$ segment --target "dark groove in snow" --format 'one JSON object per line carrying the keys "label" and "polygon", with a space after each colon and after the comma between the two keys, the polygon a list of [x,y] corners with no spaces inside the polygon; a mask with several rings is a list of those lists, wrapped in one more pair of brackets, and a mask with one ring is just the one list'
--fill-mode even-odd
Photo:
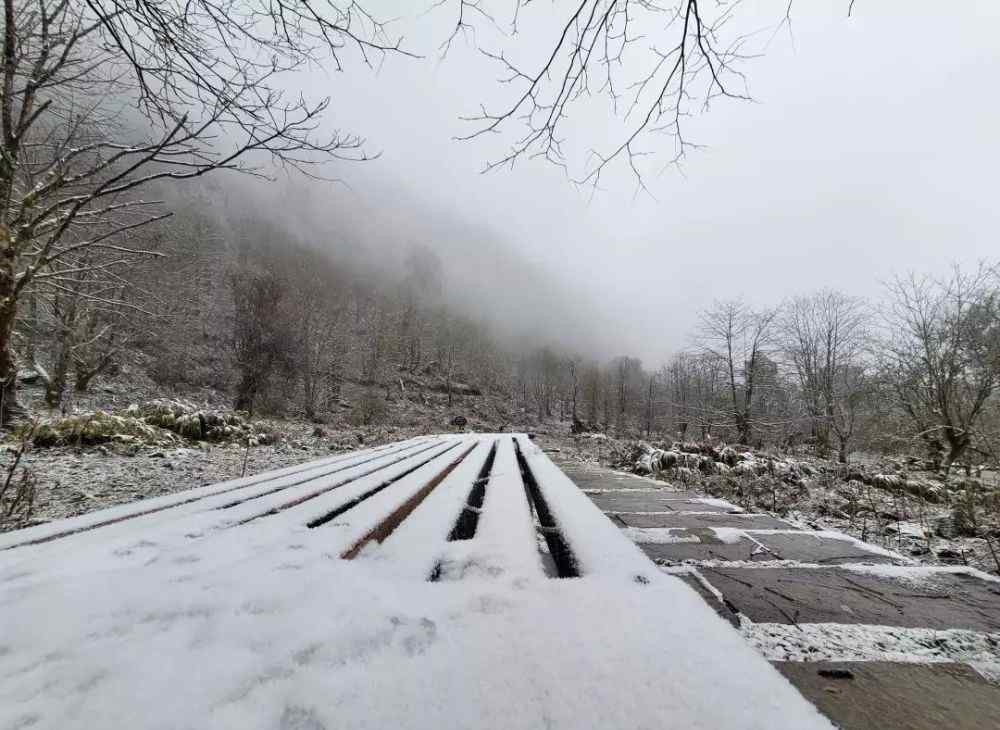
{"label": "dark groove in snow", "polygon": [[381,521],[359,541],[340,556],[344,559],[354,559],[372,540],[380,543],[384,542],[442,481],[472,452],[476,446],[474,442],[469,447],[401,505]]}
{"label": "dark groove in snow", "polygon": [[[297,506],[336,489],[375,473],[425,452],[440,445],[440,443],[434,443],[417,451],[398,458],[386,464],[382,464],[367,471],[331,485],[314,491],[261,513],[249,517],[237,522],[233,526],[243,525],[262,517],[277,514],[290,508]],[[437,456],[445,452],[440,452],[420,464],[426,463]]]}
{"label": "dark groove in snow", "polygon": [[466,504],[448,537],[448,541],[465,540],[472,539],[475,535],[482,506],[484,501],[486,488],[492,471],[499,441],[494,441],[483,465],[470,491]]}
{"label": "dark groove in snow", "polygon": [[[423,445],[425,441],[414,443],[402,447],[381,452],[365,459],[327,471],[315,476],[306,478],[248,497],[230,502],[220,506],[215,509],[228,509],[261,498],[266,497],[294,486],[298,486],[330,475],[366,464],[381,458]],[[388,463],[388,465],[395,464],[397,460]]]}
{"label": "dark groove in snow", "polygon": [[545,544],[548,548],[548,555],[554,563],[557,576],[561,578],[579,577],[579,572],[574,554],[561,532],[549,509],[549,507],[523,454],[518,441],[514,439],[515,452],[529,504],[533,513],[537,517],[539,535],[544,538]]}
{"label": "dark groove in snow", "polygon": [[[165,505],[144,510],[84,526],[70,529],[1,548],[0,552],[26,546],[43,544],[65,537],[124,522],[133,519],[153,514],[231,492],[245,489],[253,485],[316,468],[308,463],[279,477],[268,477],[266,473],[257,478],[251,478],[236,486],[215,492],[200,495]],[[380,452],[375,458],[383,457],[388,453],[396,453],[390,450]],[[352,458],[349,453],[335,463]],[[392,445],[387,445],[378,449],[387,449]],[[406,449],[415,445],[411,443]],[[303,483],[313,478],[301,481]]]}
{"label": "dark groove in snow", "polygon": [[418,469],[461,445],[460,442],[456,442],[443,451],[439,452],[407,469],[403,472],[382,482],[376,486],[335,509],[311,520],[307,523],[307,527],[314,528],[324,525],[339,516],[400,480],[414,472]]}

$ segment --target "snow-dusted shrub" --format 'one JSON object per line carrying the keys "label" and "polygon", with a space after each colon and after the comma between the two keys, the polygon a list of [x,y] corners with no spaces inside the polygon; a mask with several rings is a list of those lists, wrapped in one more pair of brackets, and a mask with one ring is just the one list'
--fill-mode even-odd
{"label": "snow-dusted shrub", "polygon": [[385,401],[377,395],[373,393],[365,393],[358,400],[350,412],[348,420],[352,425],[359,426],[367,426],[380,423],[385,420],[387,413]]}
{"label": "snow-dusted shrub", "polygon": [[110,442],[135,443],[154,445],[171,445],[180,442],[179,437],[168,431],[150,424],[141,419],[131,415],[117,415],[98,410],[95,413],[48,419],[39,421],[31,442],[36,446],[43,447],[74,445],[90,445]]}
{"label": "snow-dusted shrub", "polygon": [[652,474],[654,470],[653,465],[653,452],[643,453],[636,461],[633,468],[634,473],[642,475]]}
{"label": "snow-dusted shrub", "polygon": [[131,405],[122,413],[110,413],[102,411],[65,417],[47,419],[40,422],[32,438],[32,444],[41,447],[72,445],[91,445],[111,442],[146,445],[169,446],[181,444],[184,440],[222,442],[232,441],[254,445],[273,442],[275,438],[271,432],[247,420],[242,414],[201,409],[194,405],[180,400],[158,399],[141,405]]}
{"label": "snow-dusted shrub", "polygon": [[739,475],[747,476],[762,475],[768,472],[768,466],[766,462],[757,460],[751,457],[742,460],[733,467],[733,472]]}
{"label": "snow-dusted shrub", "polygon": [[659,452],[658,468],[663,471],[671,468],[678,464],[678,452],[669,450]]}
{"label": "snow-dusted shrub", "polygon": [[252,445],[274,442],[274,437],[272,433],[251,422],[244,414],[234,411],[221,411],[201,408],[190,402],[178,399],[155,399],[138,407],[130,406],[130,412],[137,411],[147,423],[172,432],[189,440],[218,442],[237,441],[244,444],[249,440]]}
{"label": "snow-dusted shrub", "polygon": [[905,480],[905,490],[909,493],[922,498],[931,503],[937,503],[942,501],[945,489],[942,484],[931,479],[910,477]]}
{"label": "snow-dusted shrub", "polygon": [[906,479],[901,476],[896,474],[876,474],[870,478],[870,483],[874,486],[879,488],[891,490],[900,489],[905,486]]}
{"label": "snow-dusted shrub", "polygon": [[729,446],[725,446],[719,451],[718,460],[730,467],[735,466],[741,457],[736,451],[736,450]]}
{"label": "snow-dusted shrub", "polygon": [[677,479],[686,484],[700,481],[700,472],[694,469],[686,467],[677,467],[674,473]]}

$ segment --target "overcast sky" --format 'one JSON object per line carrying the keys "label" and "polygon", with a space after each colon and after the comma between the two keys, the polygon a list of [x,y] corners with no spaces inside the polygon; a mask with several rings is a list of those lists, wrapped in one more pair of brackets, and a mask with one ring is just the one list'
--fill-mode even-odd
{"label": "overcast sky", "polygon": [[[856,3],[853,18],[846,18],[848,0],[793,4],[793,39],[785,29],[770,42],[765,55],[746,64],[753,103],[723,102],[687,122],[687,135],[707,147],[690,154],[680,170],[672,166],[647,181],[652,195],[635,195],[635,180],[622,168],[604,179],[603,189],[592,198],[576,189],[558,169],[539,160],[481,175],[503,140],[457,142],[452,138],[469,130],[460,118],[512,91],[495,83],[499,71],[460,39],[443,62],[435,54],[455,21],[450,6],[416,17],[430,1],[366,2],[378,15],[400,17],[391,29],[406,34],[408,47],[427,56],[422,61],[389,57],[376,75],[354,67],[341,74],[319,70],[296,80],[308,93],[333,95],[330,122],[366,136],[380,160],[336,171],[351,187],[329,190],[361,209],[405,228],[407,217],[449,215],[481,230],[492,231],[556,278],[554,290],[579,289],[581,301],[594,301],[598,310],[581,306],[583,325],[608,351],[636,353],[652,366],[683,346],[700,310],[714,299],[743,295],[758,305],[773,305],[793,294],[827,286],[858,295],[877,296],[882,282],[896,272],[940,270],[951,262],[1000,257],[996,175],[1000,165],[1000,103],[995,92],[1000,71],[1000,3],[967,1],[953,7],[925,0]],[[527,12],[509,51],[536,58],[552,40],[549,13],[566,14],[570,4],[543,5],[536,25]],[[607,143],[606,106],[594,104],[581,117],[576,144]],[[783,15],[785,3],[760,1],[739,9],[741,28],[773,26]],[[479,41],[496,51],[498,39],[486,31]],[[663,162],[672,154],[672,142],[663,138]],[[488,266],[464,275],[492,278]],[[460,240],[474,258],[477,240]],[[402,191],[411,203],[401,204],[392,191]]]}

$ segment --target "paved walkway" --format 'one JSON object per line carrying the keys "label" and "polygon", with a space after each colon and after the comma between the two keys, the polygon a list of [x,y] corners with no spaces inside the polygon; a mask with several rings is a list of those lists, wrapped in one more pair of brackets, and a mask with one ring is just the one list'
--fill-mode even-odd
{"label": "paved walkway", "polygon": [[852,729],[893,728],[1000,728],[1000,581],[973,570],[916,566],[908,559],[839,533],[807,531],[768,515],[748,514],[728,503],[657,481],[566,460],[550,454],[563,470],[663,571],[679,575],[784,674],[807,698],[840,727]]}

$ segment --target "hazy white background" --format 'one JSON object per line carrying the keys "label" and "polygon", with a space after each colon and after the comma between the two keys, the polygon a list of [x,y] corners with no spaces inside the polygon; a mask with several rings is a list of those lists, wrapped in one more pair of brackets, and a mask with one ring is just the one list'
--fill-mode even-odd
{"label": "hazy white background", "polygon": [[[786,27],[776,34],[763,55],[746,66],[754,103],[723,101],[687,123],[687,135],[706,147],[647,181],[652,195],[636,194],[635,180],[621,168],[604,179],[603,189],[593,197],[569,184],[563,172],[539,160],[481,175],[484,164],[502,147],[502,139],[458,142],[452,138],[470,130],[459,118],[514,92],[495,83],[500,71],[460,37],[443,61],[437,51],[454,24],[454,7],[447,6],[425,13],[431,2],[374,0],[367,5],[382,17],[399,17],[389,30],[405,34],[407,47],[426,56],[421,60],[388,58],[376,74],[353,67],[341,74],[320,68],[293,81],[307,93],[333,96],[329,123],[364,135],[381,158],[362,165],[336,168],[347,185],[311,191],[312,199],[365,228],[368,245],[420,242],[439,247],[451,272],[477,290],[465,299],[518,324],[540,314],[542,326],[583,349],[636,353],[652,365],[683,346],[700,309],[715,299],[741,295],[760,305],[772,305],[797,292],[828,286],[859,295],[878,296],[882,282],[896,272],[940,270],[951,262],[1000,257],[996,175],[1000,165],[1000,104],[996,92],[1000,68],[1000,2],[945,3],[924,1],[857,2],[849,19],[846,0],[794,3],[791,37]],[[520,33],[502,45],[523,59],[540,58],[551,41],[551,21],[569,11],[567,3],[541,4],[537,21],[522,11]],[[496,269],[480,252],[508,247],[545,270],[552,290],[538,290],[539,281]],[[603,141],[613,128],[602,100],[574,119],[574,150]],[[747,3],[737,11],[742,28],[773,28],[784,14],[785,1]],[[487,31],[478,36],[480,44],[497,51],[502,38]],[[663,137],[664,160],[672,154],[672,141]]]}

